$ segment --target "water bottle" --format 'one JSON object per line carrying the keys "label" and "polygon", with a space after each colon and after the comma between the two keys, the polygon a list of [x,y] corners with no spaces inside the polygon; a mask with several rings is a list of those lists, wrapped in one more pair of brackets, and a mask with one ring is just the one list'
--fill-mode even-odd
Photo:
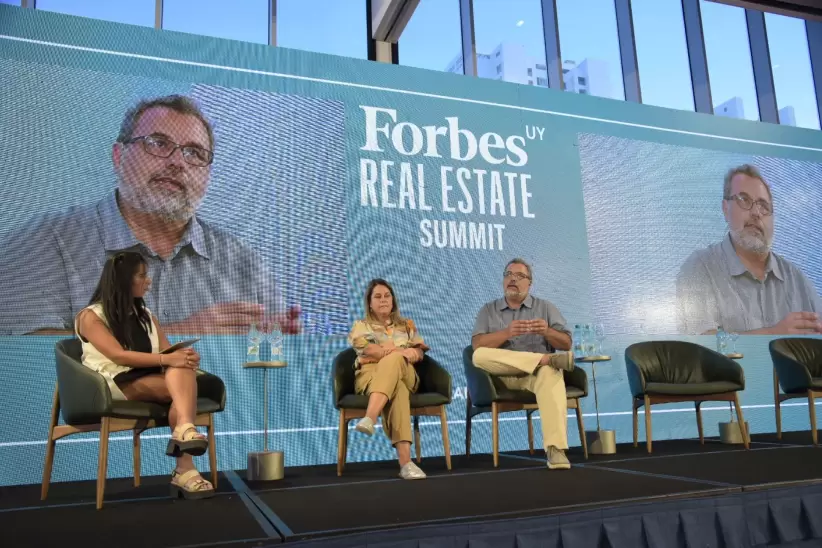
{"label": "water bottle", "polygon": [[583,343],[584,343],[581,329],[579,324],[575,324],[572,337],[573,339],[573,349],[574,353],[578,356],[583,356]]}
{"label": "water bottle", "polygon": [[260,333],[257,328],[256,323],[252,323],[247,338],[247,362],[259,361],[261,340],[262,338]]}
{"label": "water bottle", "polygon": [[724,328],[720,325],[717,330],[716,336],[717,342],[717,351],[723,354],[727,353],[726,352],[727,336]]}

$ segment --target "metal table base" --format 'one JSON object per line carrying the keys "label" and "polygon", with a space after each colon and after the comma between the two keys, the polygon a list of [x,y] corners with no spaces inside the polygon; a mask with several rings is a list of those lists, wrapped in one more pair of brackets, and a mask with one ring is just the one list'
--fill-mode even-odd
{"label": "metal table base", "polygon": [[616,441],[615,430],[605,430],[601,429],[600,424],[598,402],[598,396],[596,380],[596,362],[611,361],[611,356],[600,355],[596,356],[589,356],[577,358],[575,361],[582,363],[590,363],[592,367],[592,377],[595,395],[595,404],[597,424],[597,431],[585,431],[588,454],[607,455],[616,453]]}
{"label": "metal table base", "polygon": [[243,368],[262,368],[264,375],[264,424],[263,428],[264,436],[264,451],[247,453],[247,470],[246,477],[248,481],[269,481],[280,480],[284,478],[284,451],[270,451],[268,447],[268,405],[269,401],[268,392],[268,369],[281,368],[288,364],[284,361],[262,361],[258,362],[247,362]]}

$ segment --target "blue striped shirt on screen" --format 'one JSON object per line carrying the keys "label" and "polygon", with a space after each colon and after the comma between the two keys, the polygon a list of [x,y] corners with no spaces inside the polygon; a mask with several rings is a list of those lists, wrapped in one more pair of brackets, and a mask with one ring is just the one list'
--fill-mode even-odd
{"label": "blue striped shirt on screen", "polygon": [[182,321],[198,311],[221,303],[244,302],[264,305],[266,313],[284,310],[275,277],[255,251],[235,237],[195,217],[190,222],[181,240],[166,261],[161,258],[133,235],[117,205],[116,191],[96,203],[73,207],[63,213],[36,218],[7,238],[0,246],[3,258],[0,269],[0,333],[8,335],[26,334],[41,330],[72,330],[74,316],[87,305],[98,282],[107,256],[120,251],[139,251],[146,259],[153,286],[144,299],[163,325]]}

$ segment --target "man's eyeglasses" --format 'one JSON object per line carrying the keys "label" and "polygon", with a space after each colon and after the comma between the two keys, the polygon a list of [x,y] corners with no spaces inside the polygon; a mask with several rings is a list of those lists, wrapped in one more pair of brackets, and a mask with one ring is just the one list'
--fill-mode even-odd
{"label": "man's eyeglasses", "polygon": [[510,271],[506,271],[505,273],[504,271],[504,278],[510,278],[512,277],[519,281],[526,279],[530,279],[528,275],[521,273],[514,273]]}
{"label": "man's eyeglasses", "polygon": [[761,215],[765,216],[769,216],[773,214],[772,206],[770,203],[764,200],[758,200],[754,201],[751,197],[744,193],[735,194],[725,199],[734,200],[743,210],[751,210],[756,205]]}
{"label": "man's eyeglasses", "polygon": [[181,149],[184,160],[189,164],[199,167],[204,167],[210,165],[213,160],[213,152],[197,146],[191,145],[180,145],[163,136],[153,135],[135,137],[126,141],[126,145],[139,141],[144,151],[154,156],[165,158],[170,157],[178,148]]}

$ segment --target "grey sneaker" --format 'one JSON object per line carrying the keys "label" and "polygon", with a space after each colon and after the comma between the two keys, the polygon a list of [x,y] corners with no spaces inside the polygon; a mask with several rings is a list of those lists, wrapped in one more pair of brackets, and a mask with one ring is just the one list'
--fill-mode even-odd
{"label": "grey sneaker", "polygon": [[428,476],[412,461],[403,466],[399,474],[400,478],[407,480],[424,479]]}
{"label": "grey sneaker", "polygon": [[563,450],[559,449],[554,446],[550,446],[547,452],[548,454],[547,465],[549,469],[570,469],[571,465]]}
{"label": "grey sneaker", "polygon": [[550,354],[549,362],[551,366],[559,370],[571,371],[575,368],[574,355],[573,351],[563,351]]}
{"label": "grey sneaker", "polygon": [[374,423],[369,417],[365,417],[356,424],[355,431],[363,433],[369,436],[373,435],[375,431]]}

